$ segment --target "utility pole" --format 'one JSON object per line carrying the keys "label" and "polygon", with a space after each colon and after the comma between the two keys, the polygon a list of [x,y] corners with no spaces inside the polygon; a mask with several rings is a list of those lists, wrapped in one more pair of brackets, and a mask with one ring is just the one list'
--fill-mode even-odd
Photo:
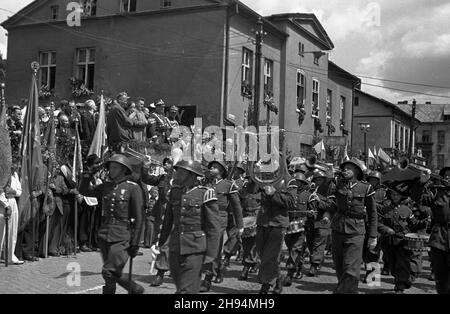
{"label": "utility pole", "polygon": [[413,158],[414,149],[413,148],[414,130],[415,121],[416,107],[416,101],[414,98],[412,104],[411,123],[410,128],[409,147],[409,158],[410,162],[413,162],[412,158]]}
{"label": "utility pole", "polygon": [[257,22],[256,39],[255,65],[255,81],[254,88],[253,119],[253,123],[258,133],[259,128],[260,100],[260,94],[261,72],[261,65],[262,49],[263,27],[263,22],[260,16]]}

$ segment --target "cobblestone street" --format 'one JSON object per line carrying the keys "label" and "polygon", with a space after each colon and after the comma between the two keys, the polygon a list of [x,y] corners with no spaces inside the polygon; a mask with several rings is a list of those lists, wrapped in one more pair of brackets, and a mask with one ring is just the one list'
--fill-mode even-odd
{"label": "cobblestone street", "polygon": [[[101,275],[101,258],[99,252],[92,253],[82,253],[75,256],[43,259],[33,263],[26,262],[23,266],[11,265],[5,269],[4,264],[0,265],[0,294],[9,294],[101,294],[103,282]],[[300,280],[294,280],[292,287],[284,288],[283,293],[290,294],[330,294],[335,287],[336,279],[332,265],[331,257],[327,256],[325,263],[319,273],[319,277],[312,278],[305,276]],[[242,266],[232,259],[223,283],[219,285],[214,284],[210,293],[225,294],[257,294],[261,285],[257,283],[256,274],[250,274],[247,282],[237,280],[241,270]],[[136,257],[133,264],[134,279],[145,287],[145,294],[172,294],[176,291],[173,282],[169,276],[166,277],[163,285],[157,288],[149,286],[155,276],[148,275],[150,267],[149,262],[150,249],[142,249],[145,255]],[[434,282],[427,280],[430,272],[428,257],[424,256],[423,272],[411,289],[404,291],[408,294],[436,294]],[[382,276],[381,286],[370,287],[360,282],[359,289],[360,293],[367,294],[380,294],[393,293],[393,278],[389,276]],[[77,269],[75,263],[79,265],[80,279],[78,283],[74,275]],[[117,293],[127,293],[124,289],[118,287]],[[127,264],[125,270],[127,274],[129,269]],[[309,265],[305,264],[307,270]]]}

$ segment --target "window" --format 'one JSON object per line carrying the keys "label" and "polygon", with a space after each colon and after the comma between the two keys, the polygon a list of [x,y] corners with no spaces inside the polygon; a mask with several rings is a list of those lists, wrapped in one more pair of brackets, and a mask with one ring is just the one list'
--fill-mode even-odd
{"label": "window", "polygon": [[442,154],[437,154],[437,168],[440,169],[444,167],[445,156]]}
{"label": "window", "polygon": [[42,89],[42,87],[46,87],[50,90],[54,89],[55,85],[56,71],[56,51],[51,51],[49,52],[40,52],[40,68],[39,85]]}
{"label": "window", "polygon": [[304,44],[300,42],[299,43],[299,55],[303,57],[304,55]]}
{"label": "window", "polygon": [[409,150],[409,128],[405,128],[405,150]]}
{"label": "window", "polygon": [[320,56],[315,53],[313,54],[314,56],[314,64],[319,65],[319,60]]}
{"label": "window", "polygon": [[354,102],[354,106],[357,107],[359,106],[359,97],[355,97]]}
{"label": "window", "polygon": [[437,141],[439,145],[445,145],[445,131],[443,130],[438,130],[438,141]]}
{"label": "window", "polygon": [[273,96],[273,61],[268,59],[265,59],[264,72],[264,94]]}
{"label": "window", "polygon": [[243,96],[247,97],[251,97],[252,95],[252,80],[253,72],[252,74],[253,56],[253,52],[247,48],[243,48],[242,65],[242,88],[241,92]]}
{"label": "window", "polygon": [[301,143],[300,146],[300,157],[305,157],[305,158],[309,156],[313,153],[313,149],[312,145],[309,145]]}
{"label": "window", "polygon": [[80,3],[83,9],[83,15],[86,16],[96,16],[97,0],[82,0],[81,3]]}
{"label": "window", "polygon": [[340,120],[342,124],[346,124],[344,122],[346,118],[346,98],[344,96],[340,96]]}
{"label": "window", "polygon": [[319,81],[315,79],[313,79],[312,98],[312,117],[319,117]]}
{"label": "window", "polygon": [[394,148],[399,148],[399,140],[398,142],[399,134],[399,126],[396,122],[394,125]]}
{"label": "window", "polygon": [[77,78],[82,81],[83,81],[85,85],[88,89],[93,90],[94,86],[95,61],[95,48],[83,48],[77,50],[77,58],[76,62],[77,68]]}
{"label": "window", "polygon": [[121,12],[136,12],[136,4],[137,0],[121,0]]}
{"label": "window", "polygon": [[399,148],[402,150],[404,150],[404,128],[402,125],[400,128]]}
{"label": "window", "polygon": [[327,90],[327,96],[326,107],[326,111],[327,119],[331,120],[332,116],[332,90],[328,89]]}
{"label": "window", "polygon": [[305,102],[306,95],[305,90],[306,92],[305,85],[305,75],[299,70],[297,70],[297,83],[296,81],[297,89],[297,93],[296,97],[297,101],[297,106],[304,106]]}
{"label": "window", "polygon": [[444,115],[444,121],[450,121],[450,115]]}
{"label": "window", "polygon": [[430,143],[431,137],[431,131],[429,130],[423,130],[422,133],[422,142],[425,143]]}
{"label": "window", "polygon": [[52,20],[56,20],[58,19],[59,7],[58,5],[55,5],[50,7],[51,14],[51,18]]}
{"label": "window", "polygon": [[171,6],[171,1],[169,0],[162,0],[161,3],[161,7],[164,8],[170,8]]}

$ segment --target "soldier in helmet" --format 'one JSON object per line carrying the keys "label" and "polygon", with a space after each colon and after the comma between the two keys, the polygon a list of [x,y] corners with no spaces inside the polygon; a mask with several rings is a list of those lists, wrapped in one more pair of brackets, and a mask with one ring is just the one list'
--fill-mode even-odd
{"label": "soldier in helmet", "polygon": [[114,154],[106,163],[109,173],[109,181],[96,186],[89,185],[93,176],[97,169],[90,168],[83,174],[79,190],[80,194],[90,197],[95,197],[102,200],[103,221],[98,233],[98,239],[104,264],[102,270],[102,275],[105,281],[105,285],[103,288],[103,294],[114,294],[116,290],[116,283],[135,294],[142,294],[144,291],[143,287],[131,280],[131,287],[127,276],[122,274],[123,269],[126,264],[129,257],[133,258],[138,254],[139,244],[143,223],[143,211],[144,203],[141,189],[138,184],[126,180],[126,177],[132,173],[130,161],[124,155],[118,154]]}
{"label": "soldier in helmet", "polygon": [[176,170],[173,180],[173,184],[169,192],[169,199],[161,237],[159,243],[161,247],[169,237],[170,260],[169,258],[171,275],[175,282],[177,294],[194,294],[199,292],[202,266],[212,272],[212,264],[217,255],[220,225],[218,220],[219,212],[216,195],[214,189],[197,185],[197,178],[204,176],[200,162],[182,160],[174,166]]}
{"label": "soldier in helmet", "polygon": [[[335,195],[336,203],[332,205],[332,211],[335,212],[331,222],[332,236],[332,252],[338,283],[334,293],[357,293],[360,275],[360,268],[362,261],[363,249],[365,234],[367,233],[369,238],[368,245],[371,250],[375,249],[377,242],[377,214],[375,201],[373,197],[375,193],[371,185],[362,181],[365,168],[365,166],[360,160],[353,158],[352,160],[348,160],[341,164],[342,177],[337,180]],[[366,218],[368,227],[366,229]]]}
{"label": "soldier in helmet", "polygon": [[287,273],[283,283],[284,286],[291,286],[294,275],[296,279],[300,279],[302,276],[302,267],[304,263],[305,244],[304,246],[305,238],[304,225],[307,213],[310,209],[308,200],[311,194],[309,190],[310,185],[310,181],[308,181],[303,173],[298,172],[294,174],[295,183],[297,186],[297,191],[295,199],[296,201],[296,206],[288,210],[290,226],[295,226],[295,228],[289,228],[284,240],[288,251],[288,258],[286,263]]}
{"label": "soldier in helmet", "polygon": [[231,213],[233,224],[238,231],[238,237],[243,233],[243,226],[242,209],[239,197],[237,185],[231,180],[226,179],[227,175],[227,167],[223,161],[216,160],[211,162],[207,165],[212,178],[211,187],[215,190],[218,200],[220,223],[221,229],[218,249],[216,258],[214,261],[214,273],[206,272],[204,281],[202,283],[201,292],[206,292],[210,290],[212,278],[215,274],[215,283],[219,283],[223,282],[223,270],[222,251],[224,238],[224,234],[229,224],[228,217]]}
{"label": "soldier in helmet", "polygon": [[306,222],[306,234],[308,247],[310,254],[310,269],[307,275],[311,277],[317,276],[317,274],[324,260],[324,255],[328,237],[330,233],[331,208],[335,203],[335,199],[334,195],[335,189],[335,185],[331,182],[331,178],[324,172],[320,170],[315,170],[312,180],[315,190],[309,204],[312,210],[308,213],[308,218]]}

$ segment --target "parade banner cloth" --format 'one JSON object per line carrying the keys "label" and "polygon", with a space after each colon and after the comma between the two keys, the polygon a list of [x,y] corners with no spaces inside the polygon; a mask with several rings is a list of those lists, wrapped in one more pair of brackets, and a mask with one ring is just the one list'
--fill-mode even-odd
{"label": "parade banner cloth", "polygon": [[106,145],[106,132],[105,109],[105,103],[103,95],[101,95],[100,105],[99,112],[99,118],[94,136],[88,155],[88,156],[93,155],[97,155],[97,157],[101,158],[102,156],[102,150]]}
{"label": "parade banner cloth", "polygon": [[[22,193],[20,197],[19,220],[20,222],[19,231],[31,220],[31,209],[30,194],[34,191],[42,191],[44,188],[44,179],[45,169],[42,158],[40,140],[40,130],[38,108],[38,91],[36,78],[33,74],[28,106],[27,107],[24,123],[22,142],[22,165],[21,169],[22,187]],[[37,214],[37,209],[34,214]]]}

